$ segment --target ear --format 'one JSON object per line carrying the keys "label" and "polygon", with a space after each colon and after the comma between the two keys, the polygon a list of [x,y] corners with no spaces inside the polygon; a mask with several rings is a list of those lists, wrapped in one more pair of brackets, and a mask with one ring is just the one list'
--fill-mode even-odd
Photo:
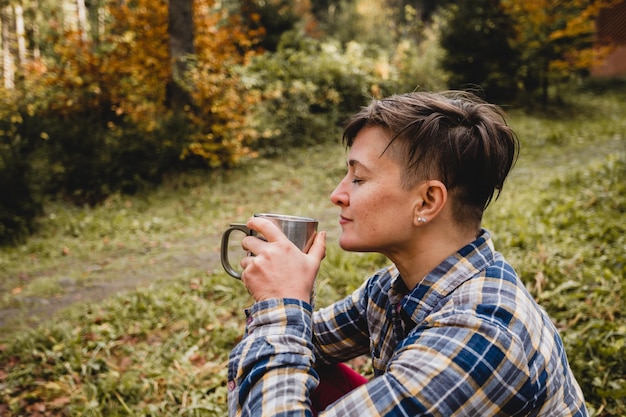
{"label": "ear", "polygon": [[447,188],[440,180],[430,180],[422,182],[418,187],[418,193],[419,197],[414,208],[414,225],[419,226],[428,223],[435,219],[441,212],[447,202],[448,194]]}

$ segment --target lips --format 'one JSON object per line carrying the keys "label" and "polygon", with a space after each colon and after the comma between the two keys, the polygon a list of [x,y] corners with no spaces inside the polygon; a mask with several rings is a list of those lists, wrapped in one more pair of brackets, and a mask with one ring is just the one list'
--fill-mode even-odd
{"label": "lips", "polygon": [[347,218],[340,214],[339,223],[342,224],[342,225],[352,221],[351,219]]}

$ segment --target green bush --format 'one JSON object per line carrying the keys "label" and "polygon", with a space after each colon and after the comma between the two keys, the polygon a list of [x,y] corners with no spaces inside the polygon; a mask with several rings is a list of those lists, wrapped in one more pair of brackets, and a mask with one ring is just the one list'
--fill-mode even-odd
{"label": "green bush", "polygon": [[243,78],[251,89],[258,91],[263,100],[255,109],[251,124],[260,136],[257,147],[263,155],[275,155],[290,147],[303,147],[337,140],[336,125],[361,106],[365,105],[375,93],[381,76],[377,72],[377,58],[367,56],[362,45],[351,43],[344,47],[335,41],[319,42],[309,39],[290,39],[291,33],[283,37],[290,40],[288,44],[285,40],[276,53],[268,53],[254,58],[250,65],[245,68]]}
{"label": "green bush", "polygon": [[442,61],[443,68],[450,72],[450,87],[456,89],[465,88],[469,85],[476,85],[483,91],[487,100],[495,103],[510,102],[517,94],[515,76],[520,54],[511,47],[510,42],[515,35],[513,20],[504,11],[499,0],[482,0],[470,2],[460,2],[449,8],[449,18],[446,24],[442,25],[441,44],[446,51]]}
{"label": "green bush", "polygon": [[11,138],[5,136],[1,138],[0,149],[0,193],[2,197],[0,204],[0,245],[9,244],[14,244],[22,240],[34,230],[36,216],[42,212],[42,204],[41,195],[32,188],[33,178],[33,173],[28,162],[29,158],[24,139],[18,136]]}
{"label": "green bush", "polygon": [[440,35],[441,27],[444,22],[440,15],[436,15],[428,26],[422,30],[420,41],[409,39],[402,39],[396,46],[390,59],[391,66],[394,70],[393,75],[393,82],[387,81],[387,90],[392,93],[401,93],[418,90],[433,91],[441,91],[448,88],[450,75],[447,71],[443,69],[441,64],[446,52],[440,44]]}
{"label": "green bush", "polygon": [[36,123],[34,118],[21,114],[18,108],[18,100],[12,92],[0,88],[0,197],[0,245],[13,244],[22,240],[35,229],[35,217],[41,213],[43,200],[41,185],[43,172],[38,172],[38,164],[35,159],[37,142],[42,142],[39,137],[30,137],[29,132]]}
{"label": "green bush", "polygon": [[181,123],[175,123],[167,119],[151,132],[142,131],[132,124],[121,120],[117,122],[110,120],[104,125],[98,115],[90,114],[74,115],[66,120],[57,120],[49,124],[46,131],[49,138],[45,144],[50,166],[50,193],[60,193],[75,203],[92,205],[100,202],[114,192],[134,193],[143,187],[160,182],[160,178],[164,171],[174,168],[179,162],[185,130]]}
{"label": "green bush", "polygon": [[407,38],[390,50],[353,41],[344,43],[328,38],[321,42],[292,31],[285,33],[277,51],[257,56],[245,67],[241,68],[241,76],[249,89],[257,92],[261,102],[252,109],[251,126],[259,137],[255,147],[263,156],[278,155],[285,149],[295,147],[304,147],[336,140],[336,127],[372,99],[419,89],[426,90],[441,90],[446,88],[447,76],[438,65],[443,52],[438,42],[438,20],[424,30],[422,40],[419,44]]}

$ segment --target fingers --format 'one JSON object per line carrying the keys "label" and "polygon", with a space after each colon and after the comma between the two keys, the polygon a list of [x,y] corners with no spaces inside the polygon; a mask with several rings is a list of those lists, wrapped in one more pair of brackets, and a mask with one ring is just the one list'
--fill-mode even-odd
{"label": "fingers", "polygon": [[326,241],[326,231],[321,231],[316,234],[315,239],[311,247],[308,252],[308,254],[314,257],[321,262],[321,260],[325,257]]}
{"label": "fingers", "polygon": [[[268,245],[266,240],[257,237],[247,236],[242,241],[242,246],[244,250],[248,251],[249,255],[243,258],[240,263],[241,267],[245,269],[248,266],[254,261],[255,257],[253,254],[260,253],[263,249],[264,245]],[[307,256],[314,258],[316,262],[321,263],[325,256],[326,244],[326,231],[321,231],[316,234],[313,244],[307,253]]]}
{"label": "fingers", "polygon": [[307,253],[304,253],[293,244],[274,223],[269,220],[260,218],[252,218],[247,223],[247,227],[263,235],[267,240],[263,240],[255,236],[248,236],[243,239],[242,246],[245,250],[255,255],[244,257],[241,261],[242,271],[242,282],[256,301],[274,298],[291,298],[300,299],[306,302],[310,302],[315,279],[326,250],[326,232],[322,231],[316,234],[313,243]]}
{"label": "fingers", "polygon": [[[246,225],[248,228],[257,232],[263,236],[249,236],[242,239],[242,248],[252,254],[258,254],[262,249],[265,242],[270,241],[275,241],[281,239],[284,235],[277,226],[267,219],[254,217],[249,219]],[[242,265],[243,267],[243,260]]]}
{"label": "fingers", "polygon": [[[277,242],[283,240],[288,240],[279,227],[270,220],[258,217],[253,217],[248,220],[246,226],[262,235],[255,238],[244,238],[242,245],[244,249],[252,253],[257,254],[261,251],[264,246],[264,242]],[[315,237],[314,243],[307,253],[315,256],[320,261],[325,257],[325,246],[326,232],[318,232]]]}
{"label": "fingers", "polygon": [[272,242],[280,239],[284,237],[284,235],[278,226],[271,221],[265,218],[259,217],[251,217],[247,223],[247,227],[258,232],[264,236],[266,240]]}

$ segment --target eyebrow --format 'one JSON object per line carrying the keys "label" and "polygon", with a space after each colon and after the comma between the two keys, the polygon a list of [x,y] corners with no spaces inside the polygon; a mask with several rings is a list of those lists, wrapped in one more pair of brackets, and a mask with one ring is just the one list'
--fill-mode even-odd
{"label": "eyebrow", "polygon": [[356,168],[360,168],[365,171],[367,172],[371,172],[371,169],[370,169],[360,161],[353,159],[351,159],[347,161],[347,165],[356,169]]}

